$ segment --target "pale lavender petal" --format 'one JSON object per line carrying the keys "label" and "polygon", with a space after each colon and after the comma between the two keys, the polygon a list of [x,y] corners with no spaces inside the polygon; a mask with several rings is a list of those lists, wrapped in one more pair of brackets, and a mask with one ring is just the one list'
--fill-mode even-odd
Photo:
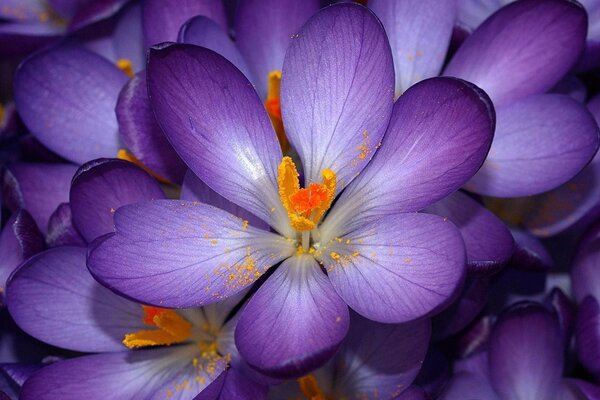
{"label": "pale lavender petal", "polygon": [[449,382],[439,400],[463,400],[467,399],[488,400],[501,400],[491,387],[490,383],[478,376],[467,372],[462,372],[455,375]]}

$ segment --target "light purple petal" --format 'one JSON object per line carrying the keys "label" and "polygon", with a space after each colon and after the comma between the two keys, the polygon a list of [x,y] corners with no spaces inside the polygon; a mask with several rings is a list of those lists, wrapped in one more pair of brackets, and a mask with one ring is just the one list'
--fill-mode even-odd
{"label": "light purple petal", "polygon": [[338,231],[337,236],[360,226],[366,220],[391,213],[417,211],[445,197],[458,189],[476,172],[485,158],[491,142],[494,126],[494,115],[492,106],[485,94],[466,82],[451,78],[431,78],[414,85],[396,101],[392,118],[381,147],[369,165],[342,194],[322,225],[322,230]]}
{"label": "light purple petal", "polygon": [[489,272],[502,267],[511,258],[514,247],[514,241],[506,225],[491,212],[467,195],[461,192],[457,192],[428,207],[425,211],[447,218],[457,226],[465,243],[469,270],[475,272]]}
{"label": "light purple petal", "polygon": [[225,371],[214,381],[197,396],[193,400],[226,400],[233,399],[256,400],[266,400],[267,387],[256,383],[250,380],[241,374],[234,368],[230,368]]}
{"label": "light purple petal", "polygon": [[0,55],[10,57],[14,56],[21,57],[28,54],[37,49],[52,42],[57,40],[60,36],[64,34],[64,27],[58,27],[51,24],[28,23],[14,22],[3,22],[0,26]]}
{"label": "light purple petal", "polygon": [[178,308],[212,303],[234,295],[257,280],[268,268],[292,254],[295,249],[293,245],[280,236],[246,225],[243,220],[217,208],[204,204],[173,200],[156,200],[122,207],[114,214],[115,234],[101,241],[92,249],[88,259],[88,265],[94,276],[111,289],[142,302],[153,305]]}
{"label": "light purple petal", "polygon": [[445,75],[458,77],[470,81],[484,90],[492,99],[497,107],[528,95],[545,92],[557,83],[573,66],[582,52],[585,42],[587,17],[584,9],[578,3],[562,0],[523,0],[504,7],[488,19],[465,40],[444,71]]}
{"label": "light purple petal", "polygon": [[328,279],[312,256],[305,255],[288,258],[266,281],[252,297],[243,311],[236,329],[236,345],[243,358],[252,366],[264,374],[279,378],[299,377],[324,364],[335,352],[348,331],[349,323],[348,309],[341,298],[336,294]]}
{"label": "light purple petal", "polygon": [[318,0],[241,0],[238,5],[236,16],[235,27],[237,42],[241,52],[245,58],[256,81],[258,94],[264,99],[267,93],[268,74],[274,70],[281,70],[286,52],[291,41],[309,18],[318,11],[319,5]]}
{"label": "light purple petal", "polygon": [[72,45],[62,45],[41,51],[30,57],[19,68],[14,79],[15,101],[19,114],[32,133],[47,147],[68,160],[81,164],[96,157],[115,157],[119,148],[118,128],[114,110],[119,92],[127,80],[127,76],[115,66],[97,54]]}
{"label": "light purple petal", "polygon": [[101,159],[87,162],[78,170],[73,179],[70,194],[70,201],[74,224],[88,242],[104,234],[114,232],[113,215],[118,208],[125,205],[147,200],[160,199],[164,198],[164,194],[156,181],[144,171],[130,162],[114,159]]}
{"label": "light purple petal", "polygon": [[580,104],[569,96],[550,94],[527,97],[497,109],[497,125],[494,140],[488,156],[481,169],[465,186],[468,190],[495,197],[517,197],[533,195],[555,188],[577,175],[591,160],[598,149],[599,137],[598,127],[592,115]]}
{"label": "light purple petal", "polygon": [[25,384],[22,391],[22,398],[45,400],[59,399],[64,400],[79,400],[83,398],[91,400],[122,399],[142,400],[147,399],[164,399],[191,400],[226,368],[224,362],[213,363],[210,373],[205,372],[206,365],[200,365],[203,371],[193,365],[192,360],[199,351],[194,343],[186,346],[179,346],[101,354],[79,357],[55,363],[42,369],[32,376]]}
{"label": "light purple petal", "polygon": [[460,372],[453,377],[447,385],[443,393],[440,397],[440,400],[463,400],[467,399],[486,400],[501,400],[499,398],[492,388],[489,382],[481,377],[471,373],[465,372]]}
{"label": "light purple petal", "polygon": [[176,42],[180,28],[189,19],[198,15],[203,15],[212,19],[224,29],[227,29],[227,26],[224,7],[220,0],[205,0],[201,1],[191,0],[147,0],[143,2],[143,25],[145,46],[148,47],[164,42]]}
{"label": "light purple petal", "polygon": [[302,160],[305,184],[322,181],[322,170],[329,169],[336,173],[338,193],[365,168],[378,147],[389,121],[393,104],[393,63],[389,46],[383,27],[369,10],[357,5],[348,3],[336,5],[322,10],[305,25],[291,43],[284,62],[281,86],[281,110],[287,136]]}
{"label": "light purple petal", "polygon": [[65,246],[69,245],[80,246],[86,246],[86,242],[77,229],[73,224],[71,207],[69,203],[61,203],[51,216],[48,223],[48,229],[46,235],[46,241],[49,247]]}
{"label": "light purple petal", "polygon": [[14,163],[7,166],[4,175],[2,188],[5,204],[10,210],[25,209],[31,214],[41,232],[45,234],[50,216],[61,203],[68,202],[68,194],[71,181],[77,167],[70,164],[44,164]]}
{"label": "light purple petal", "polygon": [[202,181],[189,169],[185,176],[181,191],[180,199],[188,201],[196,201],[214,206],[226,211],[238,217],[248,221],[249,225],[251,225],[261,229],[268,230],[269,226],[264,221],[250,213],[241,207],[231,202],[218,194]]}
{"label": "light purple petal", "polygon": [[134,76],[123,88],[119,96],[116,106],[116,114],[123,143],[128,150],[146,167],[158,175],[162,177],[177,183],[181,182],[186,169],[185,165],[173,149],[156,121],[148,98],[146,72],[142,71]]}
{"label": "light purple petal", "polygon": [[369,319],[386,323],[398,323],[412,320],[437,311],[447,303],[460,289],[465,273],[465,249],[460,234],[454,225],[437,216],[417,213],[389,215],[376,220],[358,229],[322,242],[318,255],[325,267],[335,289],[351,308]]}
{"label": "light purple petal", "polygon": [[141,4],[131,3],[132,4],[125,9],[117,22],[112,35],[114,51],[117,57],[127,59],[131,61],[133,66],[134,71],[139,71],[145,69],[146,60],[146,56],[143,45],[142,14]]}
{"label": "light purple petal", "polygon": [[263,104],[248,81],[239,70],[221,56],[207,49],[191,45],[178,44],[150,51],[148,73],[148,86],[151,103],[159,124],[177,152],[195,174],[219,194],[259,217],[281,232],[291,237],[293,233],[279,196],[277,180],[277,169],[282,157],[280,147]]}
{"label": "light purple petal", "polygon": [[433,0],[412,0],[404,1],[370,0],[368,5],[380,19],[387,33],[393,53],[396,81],[395,90],[397,97],[408,89],[411,85],[421,80],[438,75],[445,59],[453,28],[457,10],[456,0],[437,1]]}
{"label": "light purple petal", "polygon": [[52,345],[76,351],[97,352],[127,350],[122,343],[125,334],[145,329],[142,307],[112,293],[94,280],[85,267],[86,247],[59,247],[44,252],[30,259],[12,275],[7,287],[7,303],[9,311],[17,324],[30,335]]}
{"label": "light purple petal", "polygon": [[563,364],[563,341],[556,317],[542,306],[531,303],[523,303],[502,314],[497,322],[491,337],[489,347],[489,360],[491,381],[493,386],[502,399],[554,399],[561,384]]}

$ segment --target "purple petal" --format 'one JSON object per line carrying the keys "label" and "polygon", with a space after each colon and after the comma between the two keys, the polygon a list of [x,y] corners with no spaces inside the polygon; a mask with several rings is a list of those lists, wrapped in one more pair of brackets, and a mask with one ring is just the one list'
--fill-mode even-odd
{"label": "purple petal", "polygon": [[421,388],[417,386],[409,386],[398,398],[397,396],[397,400],[428,400],[429,397],[427,395],[425,391]]}
{"label": "purple petal", "polygon": [[440,400],[463,400],[467,399],[488,400],[501,400],[499,398],[492,388],[489,382],[481,377],[471,373],[465,372],[460,372],[453,377],[445,388],[444,393],[440,396]]}
{"label": "purple petal", "polygon": [[147,304],[176,308],[208,304],[234,295],[257,280],[268,268],[292,254],[296,248],[283,237],[246,225],[243,220],[224,211],[204,204],[172,200],[156,200],[122,207],[114,214],[115,234],[97,243],[92,249],[88,258],[88,266],[96,278],[113,290]]}
{"label": "purple petal", "polygon": [[220,25],[223,29],[227,29],[225,11],[222,2],[218,0],[206,0],[202,1],[188,0],[147,0],[143,2],[143,28],[144,32],[145,46],[148,47],[164,42],[176,42],[180,28],[189,19],[198,15],[202,15],[210,18]]}
{"label": "purple petal", "polygon": [[586,48],[576,67],[577,72],[583,72],[592,70],[600,65],[600,8],[597,0],[581,0],[580,2],[585,8],[588,14],[588,27]]}
{"label": "purple petal", "polygon": [[286,134],[302,160],[306,185],[311,182],[320,182],[322,171],[328,168],[336,173],[338,193],[362,171],[376,151],[389,121],[393,104],[393,62],[384,29],[372,13],[364,7],[349,3],[336,5],[322,10],[305,25],[291,43],[284,62],[281,86],[281,108]]}
{"label": "purple petal", "polygon": [[561,384],[563,364],[563,341],[556,317],[543,307],[534,303],[523,303],[502,315],[497,322],[494,330],[490,339],[489,354],[490,375],[492,384],[498,394],[504,399],[553,399]]}
{"label": "purple petal", "polygon": [[149,51],[148,86],[152,107],[160,125],[175,149],[195,174],[219,194],[259,217],[281,232],[291,237],[293,233],[279,197],[277,179],[277,169],[282,157],[280,147],[263,104],[243,74],[221,56],[207,49],[185,44],[179,44]]}
{"label": "purple petal", "polygon": [[412,0],[399,2],[383,0],[372,0],[367,4],[381,20],[387,33],[394,58],[396,82],[395,90],[397,97],[418,81],[438,75],[441,70],[446,54],[452,33],[457,10],[456,0],[452,0],[440,2],[435,0]]}
{"label": "purple petal", "polygon": [[46,240],[48,247],[69,246],[67,245],[82,246],[86,246],[86,242],[79,232],[73,224],[71,208],[69,203],[61,203],[50,217],[48,224],[48,230],[46,236]]}
{"label": "purple petal", "polygon": [[574,2],[559,0],[524,0],[505,6],[488,19],[465,40],[444,71],[445,75],[458,77],[470,81],[484,90],[492,99],[496,107],[529,95],[545,92],[557,83],[573,66],[582,52],[585,42],[587,16],[583,7]]}
{"label": "purple petal", "polygon": [[158,183],[147,173],[130,162],[113,159],[101,159],[88,162],[81,167],[74,176],[70,193],[70,202],[73,215],[73,222],[84,238],[89,242],[102,235],[114,232],[113,215],[118,208],[125,205],[147,200],[162,199],[164,195]]}
{"label": "purple petal", "polygon": [[127,76],[115,66],[97,54],[72,45],[62,45],[39,52],[29,58],[19,67],[14,80],[16,105],[22,119],[34,135],[46,146],[66,159],[80,164],[94,158],[116,156],[119,147],[118,128],[114,110],[119,92],[127,80]]}
{"label": "purple petal", "polygon": [[24,22],[24,21],[39,22],[41,17],[43,20],[44,13],[48,13],[48,5],[46,1],[40,0],[0,0],[0,17],[4,20],[8,20]]}
{"label": "purple petal", "polygon": [[534,236],[526,232],[517,230],[512,230],[511,232],[515,240],[515,251],[512,258],[512,265],[521,268],[528,270],[541,271],[547,271],[554,265],[554,261],[542,243]]}
{"label": "purple petal", "polygon": [[[212,20],[203,16],[199,16],[191,19],[182,26],[179,35],[179,41],[183,43],[192,44],[210,49],[220,54],[228,60],[234,65],[251,81],[253,80],[243,56],[236,45],[224,29]],[[269,38],[263,38],[261,40],[265,41]],[[254,25],[255,30],[257,25]]]}
{"label": "purple petal", "polygon": [[97,352],[127,350],[122,343],[125,334],[145,329],[142,307],[112,293],[94,280],[85,267],[86,257],[86,247],[60,247],[43,252],[24,263],[11,277],[8,283],[6,301],[10,312],[16,323],[26,332],[36,338],[52,345],[76,351]]}
{"label": "purple petal", "polygon": [[493,143],[488,156],[481,169],[465,186],[468,190],[491,196],[502,197],[516,197],[533,195],[555,188],[577,175],[591,160],[598,149],[599,139],[598,127],[593,117],[584,107],[570,97],[562,95],[547,94],[528,97],[497,109],[497,127]]}
{"label": "purple petal", "polygon": [[19,208],[24,208],[30,213],[42,233],[46,232],[47,227],[50,216],[61,203],[68,202],[68,193],[71,180],[76,170],[76,166],[69,164],[39,164],[16,163],[7,165],[4,175],[2,189],[6,206],[13,211]]}
{"label": "purple petal", "polygon": [[264,374],[279,378],[299,377],[324,364],[335,352],[338,346],[348,332],[349,320],[348,308],[336,293],[328,279],[312,256],[304,255],[287,259],[266,281],[252,297],[243,311],[236,329],[236,345],[243,358],[252,366]]}
{"label": "purple petal", "polygon": [[587,96],[587,89],[585,85],[579,78],[574,75],[567,75],[552,88],[550,92],[553,93],[569,95],[571,97],[581,103],[585,103]]}
{"label": "purple petal", "polygon": [[201,392],[194,400],[226,400],[233,399],[256,400],[265,400],[267,397],[267,387],[256,383],[250,380],[241,374],[234,368],[230,368],[225,371],[214,381]]}
{"label": "purple petal", "polygon": [[145,166],[156,174],[169,180],[178,183],[182,181],[186,167],[172,147],[156,121],[148,98],[146,74],[143,70],[134,76],[125,86],[119,96],[116,106],[116,113],[121,137],[126,148]]}
{"label": "purple petal", "polygon": [[460,289],[465,274],[465,250],[460,234],[453,224],[433,215],[415,213],[391,215],[378,219],[351,232],[322,241],[319,255],[337,292],[351,308],[369,319],[386,323],[398,323],[412,320],[437,311],[447,303]]}
{"label": "purple petal", "polygon": [[197,350],[196,343],[185,346],[179,346],[101,354],[79,357],[55,363],[42,369],[32,376],[25,384],[22,391],[22,398],[45,400],[57,399],[66,400],[79,400],[83,398],[91,400],[120,399],[166,399],[191,400],[226,368],[223,362],[212,363],[211,371],[201,370],[191,362]]}
{"label": "purple petal", "polygon": [[574,330],[576,318],[576,309],[570,298],[560,289],[555,287],[551,291],[546,297],[544,304],[550,309],[555,311],[558,319],[565,345],[565,347],[568,347]]}
{"label": "purple petal", "polygon": [[597,385],[578,379],[566,379],[566,385],[573,391],[577,393],[581,397],[576,397],[577,399],[598,400],[600,399],[600,387]]}
{"label": "purple petal", "polygon": [[576,255],[572,263],[571,273],[573,294],[577,302],[581,302],[586,296],[590,295],[597,299],[600,299],[600,263],[598,259],[600,255],[600,225],[595,225],[584,235],[579,244]]}
{"label": "purple petal", "polygon": [[60,36],[64,34],[64,27],[60,27],[49,24],[10,22],[4,22],[0,24],[0,54],[3,56],[21,56],[26,55],[39,48],[52,42],[57,40]]}
{"label": "purple petal", "polygon": [[131,61],[135,72],[145,69],[146,60],[146,56],[143,45],[142,18],[142,12],[140,4],[133,3],[125,9],[117,22],[112,35],[112,39],[115,53],[118,58],[125,58]]}
{"label": "purple petal", "polygon": [[596,377],[600,377],[600,306],[596,298],[587,295],[579,305],[575,331],[576,347],[578,358],[581,363],[590,373]]}
{"label": "purple petal", "polygon": [[34,364],[12,363],[1,363],[0,370],[5,374],[17,385],[21,387],[28,378],[34,373],[41,368],[43,364]]}
{"label": "purple petal", "polygon": [[195,201],[208,204],[217,207],[230,213],[238,217],[248,221],[249,225],[266,230],[270,229],[268,224],[239,206],[231,202],[218,194],[202,181],[189,169],[185,176],[181,191],[180,199],[188,201]]}
{"label": "purple petal", "polygon": [[58,12],[62,17],[67,18],[71,18],[81,9],[88,3],[90,3],[90,0],[47,0],[55,12]]}
{"label": "purple petal", "polygon": [[258,94],[264,99],[267,93],[268,74],[274,70],[281,70],[288,45],[308,19],[319,10],[319,2],[315,0],[296,1],[292,0],[244,0],[239,2],[236,17],[235,31],[239,48],[245,58],[256,81]]}
{"label": "purple petal", "polygon": [[88,3],[80,8],[77,13],[70,22],[69,27],[69,31],[72,32],[83,28],[87,26],[111,17],[124,7],[123,6],[129,2],[129,0],[114,0],[90,1],[84,0]]}
{"label": "purple petal", "polygon": [[337,225],[343,225],[346,229],[336,228],[342,231],[356,230],[365,220],[392,213],[417,211],[445,197],[458,189],[477,171],[483,161],[491,143],[494,125],[493,108],[485,94],[466,82],[450,78],[431,78],[414,85],[395,102],[393,115],[381,148],[369,165],[343,193],[323,223],[322,230],[333,229]]}
{"label": "purple petal", "polygon": [[391,399],[406,391],[417,375],[426,356],[431,330],[429,320],[424,319],[403,324],[380,324],[363,318],[353,313],[351,319],[351,328],[342,348],[336,357],[335,364],[338,368],[335,373],[336,386],[350,398],[369,399]]}
{"label": "purple petal", "polygon": [[512,255],[514,247],[514,242],[509,230],[495,215],[477,202],[462,192],[457,192],[428,207],[425,211],[448,219],[458,227],[465,243],[469,270],[475,272],[487,272],[496,270],[504,265]]}
{"label": "purple petal", "polygon": [[27,211],[23,210],[18,210],[7,221],[0,234],[0,254],[2,254],[0,265],[0,302],[1,302],[8,277],[23,261],[42,250],[44,246],[44,239],[37,227],[33,219]]}

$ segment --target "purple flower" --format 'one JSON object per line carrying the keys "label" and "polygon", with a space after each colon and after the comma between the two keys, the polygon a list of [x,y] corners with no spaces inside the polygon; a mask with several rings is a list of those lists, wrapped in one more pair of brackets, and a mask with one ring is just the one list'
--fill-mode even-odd
{"label": "purple flower", "polygon": [[294,37],[282,66],[281,109],[287,135],[299,155],[306,186],[301,189],[295,162],[283,156],[261,100],[242,73],[218,54],[203,48],[181,44],[150,50],[148,73],[148,87],[153,110],[169,141],[194,173],[214,191],[269,224],[276,232],[264,231],[220,209],[203,204],[181,201],[156,201],[122,207],[114,214],[115,233],[91,249],[87,264],[94,276],[109,288],[148,304],[171,307],[186,307],[211,303],[238,293],[261,277],[271,266],[282,262],[257,291],[243,310],[236,332],[236,344],[242,356],[261,372],[277,376],[298,376],[325,363],[348,332],[348,305],[367,318],[385,322],[405,322],[440,310],[459,289],[464,273],[464,245],[456,228],[442,218],[416,212],[460,188],[481,165],[491,141],[494,123],[493,110],[485,94],[471,84],[452,78],[430,79],[412,87],[393,105],[393,66],[390,50],[383,28],[368,10],[354,4],[330,6],[313,17]]}

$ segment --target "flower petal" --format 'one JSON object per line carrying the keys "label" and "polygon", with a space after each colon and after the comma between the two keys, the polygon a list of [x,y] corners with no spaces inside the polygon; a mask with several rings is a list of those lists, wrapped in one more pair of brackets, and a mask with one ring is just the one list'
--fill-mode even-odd
{"label": "flower petal", "polygon": [[333,169],[337,178],[338,193],[364,168],[375,152],[388,124],[393,104],[393,63],[389,46],[384,29],[373,14],[366,8],[348,3],[325,8],[309,21],[292,41],[284,62],[281,86],[281,108],[286,134],[302,160],[306,185],[311,182],[321,182],[323,169]]}
{"label": "flower petal", "polygon": [[237,43],[241,52],[247,61],[257,85],[257,90],[261,98],[266,99],[268,75],[272,70],[281,70],[286,52],[291,41],[311,15],[317,12],[319,8],[319,2],[315,0],[296,1],[292,0],[245,0],[239,2],[236,17],[235,27]]}
{"label": "flower petal", "polygon": [[596,224],[581,239],[574,259],[572,265],[571,273],[573,294],[577,302],[581,302],[586,296],[590,295],[600,300],[600,264],[598,260],[600,256],[600,225]]}
{"label": "flower petal", "polygon": [[236,329],[236,345],[243,358],[252,366],[264,374],[279,378],[299,377],[324,364],[335,352],[348,331],[349,321],[348,308],[335,292],[328,279],[312,256],[305,255],[290,258],[283,262],[257,291],[250,300],[243,311]]}
{"label": "flower petal", "polygon": [[412,320],[437,311],[449,301],[460,289],[465,273],[465,248],[459,232],[454,225],[437,216],[417,213],[390,215],[383,217],[343,235],[321,243],[320,257],[337,292],[351,308],[367,318],[384,323],[398,323]]}
{"label": "flower petal", "polygon": [[515,240],[515,250],[511,262],[513,266],[527,270],[542,271],[547,271],[553,266],[554,262],[552,258],[542,243],[534,236],[524,231],[512,230],[511,232]]}
{"label": "flower petal", "polygon": [[201,392],[194,400],[226,400],[233,399],[256,400],[262,400],[266,399],[267,387],[256,383],[250,380],[241,374],[234,368],[228,368],[216,379]]}
{"label": "flower petal", "polygon": [[408,89],[413,84],[423,79],[437,76],[441,70],[450,41],[457,11],[456,0],[440,2],[435,0],[413,0],[398,2],[383,0],[371,0],[368,5],[380,19],[387,33],[394,58],[394,62],[396,81],[395,91],[398,96]]}
{"label": "flower petal", "polygon": [[514,241],[506,225],[487,209],[462,192],[457,192],[428,207],[425,211],[447,218],[457,226],[463,238],[466,247],[468,267],[471,272],[488,272],[502,267],[511,258],[514,247]]}
{"label": "flower petal", "polygon": [[48,224],[48,230],[46,236],[46,241],[49,247],[66,246],[70,245],[79,246],[86,246],[87,243],[73,224],[71,208],[69,203],[61,203],[50,217]]}
{"label": "flower petal", "polygon": [[164,198],[164,194],[156,181],[144,171],[130,162],[113,159],[100,159],[86,163],[78,170],[73,179],[70,194],[70,201],[74,223],[85,239],[89,242],[104,234],[114,232],[113,215],[118,208],[125,205],[147,200]]}
{"label": "flower petal", "polygon": [[270,224],[280,232],[292,237],[293,233],[288,218],[279,198],[277,179],[277,169],[282,157],[280,147],[263,104],[245,77],[230,63],[221,56],[207,49],[191,45],[177,44],[161,49],[152,49],[149,56],[148,83],[151,104],[160,125],[175,149],[196,175],[222,196],[244,208]]}
{"label": "flower petal", "polygon": [[454,376],[447,385],[443,393],[440,398],[442,400],[464,400],[464,398],[482,400],[500,400],[489,383],[485,379],[468,372],[460,372]]}
{"label": "flower petal", "polygon": [[497,393],[504,399],[554,399],[562,380],[563,358],[563,341],[556,316],[540,305],[533,303],[521,303],[503,314],[497,322],[490,338],[489,349],[489,361],[491,382]]}
{"label": "flower petal", "polygon": [[144,303],[159,306],[179,308],[207,304],[232,296],[257,280],[268,268],[292,254],[295,248],[293,244],[280,236],[246,225],[241,219],[217,208],[204,204],[172,200],[156,200],[122,207],[114,214],[115,234],[97,243],[92,249],[88,258],[88,266],[95,277],[111,289]]}
{"label": "flower petal", "polygon": [[600,377],[600,306],[596,298],[587,295],[579,305],[577,316],[575,334],[576,342],[575,340],[578,358],[582,365],[595,377]]}
{"label": "flower petal", "polygon": [[371,218],[392,213],[418,211],[457,190],[476,172],[485,158],[492,139],[494,124],[493,107],[485,94],[466,82],[450,78],[431,78],[414,85],[396,101],[392,118],[381,148],[369,165],[344,192],[324,221],[322,230],[349,231]]}
{"label": "flower petal", "polygon": [[15,211],[19,208],[24,208],[30,213],[42,233],[46,233],[49,218],[60,203],[68,202],[68,194],[71,180],[76,170],[76,166],[69,164],[44,164],[14,163],[6,166],[3,181],[3,189],[5,205],[11,210]]}
{"label": "flower petal", "polygon": [[497,127],[493,143],[486,161],[478,172],[465,186],[468,190],[487,195],[499,197],[516,197],[533,195],[555,188],[577,175],[590,161],[598,150],[599,138],[598,127],[593,117],[583,106],[569,96],[552,94],[544,94],[525,98],[497,109]]}
{"label": "flower petal", "polygon": [[444,75],[457,77],[470,81],[484,90],[492,99],[496,107],[526,96],[545,92],[553,86],[573,67],[583,50],[585,42],[587,21],[586,11],[577,3],[561,0],[524,0],[505,6],[484,22],[465,40],[444,71]]}
{"label": "flower petal", "polygon": [[33,134],[48,148],[67,159],[80,164],[95,158],[116,156],[119,147],[118,128],[114,110],[119,92],[127,80],[127,76],[115,66],[97,54],[72,45],[60,45],[36,53],[21,64],[15,76],[14,85],[16,106],[21,117]]}
{"label": "flower petal", "polygon": [[116,107],[116,114],[123,143],[128,150],[146,167],[158,175],[176,183],[180,183],[186,170],[185,165],[171,146],[155,119],[148,97],[146,74],[143,70],[134,76],[123,88],[120,93]]}

